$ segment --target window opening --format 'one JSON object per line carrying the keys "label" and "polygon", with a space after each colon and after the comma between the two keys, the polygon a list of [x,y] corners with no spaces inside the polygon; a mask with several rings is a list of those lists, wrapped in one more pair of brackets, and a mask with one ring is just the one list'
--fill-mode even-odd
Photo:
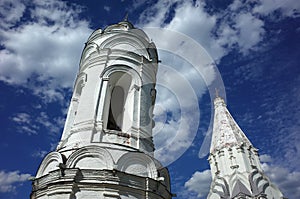
{"label": "window opening", "polygon": [[108,119],[107,128],[111,130],[116,130],[120,131],[122,127],[123,116],[124,112],[124,89],[120,86],[115,86],[112,91],[111,94],[111,98],[109,111],[109,115]]}

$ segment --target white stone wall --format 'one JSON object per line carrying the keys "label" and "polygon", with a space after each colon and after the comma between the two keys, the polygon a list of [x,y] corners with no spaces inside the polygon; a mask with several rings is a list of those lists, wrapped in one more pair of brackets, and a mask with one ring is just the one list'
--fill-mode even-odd
{"label": "white stone wall", "polygon": [[121,22],[118,24],[112,25],[103,30],[97,30],[90,36],[82,53],[79,70],[74,87],[74,91],[71,101],[62,137],[56,151],[50,153],[45,157],[38,170],[36,178],[33,182],[33,190],[30,199],[59,198],[81,199],[106,198],[138,199],[142,198],[155,199],[171,199],[169,172],[153,157],[152,122],[152,114],[155,97],[153,92],[156,78],[158,58],[155,46],[142,30],[136,29],[128,22]]}

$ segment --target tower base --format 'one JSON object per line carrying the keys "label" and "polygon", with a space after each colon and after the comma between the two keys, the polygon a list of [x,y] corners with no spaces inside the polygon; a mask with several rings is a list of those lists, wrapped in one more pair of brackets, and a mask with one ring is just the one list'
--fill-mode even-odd
{"label": "tower base", "polygon": [[139,199],[143,198],[148,199],[170,199],[171,195],[166,186],[159,181],[146,177],[137,176],[116,170],[100,170],[88,169],[70,168],[62,169],[63,168],[49,172],[48,174],[34,180],[33,183],[33,188],[30,199],[100,199]]}

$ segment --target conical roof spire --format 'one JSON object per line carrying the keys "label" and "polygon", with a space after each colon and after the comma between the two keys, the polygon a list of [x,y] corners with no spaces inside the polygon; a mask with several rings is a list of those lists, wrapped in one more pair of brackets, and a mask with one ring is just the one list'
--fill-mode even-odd
{"label": "conical roof spire", "polygon": [[210,151],[211,153],[217,150],[219,150],[226,147],[233,146],[238,146],[243,145],[252,146],[251,142],[249,141],[243,132],[233,118],[227,108],[225,102],[221,97],[217,96],[214,101],[214,123],[213,128],[212,141]]}
{"label": "conical roof spire", "polygon": [[216,97],[214,101],[214,120],[212,138],[209,160],[212,174],[212,182],[210,191],[207,199],[224,198],[228,199],[231,198],[276,198],[283,198],[282,194],[269,180],[264,174],[262,170],[257,151],[252,145],[231,115],[227,108],[224,100],[216,93]]}

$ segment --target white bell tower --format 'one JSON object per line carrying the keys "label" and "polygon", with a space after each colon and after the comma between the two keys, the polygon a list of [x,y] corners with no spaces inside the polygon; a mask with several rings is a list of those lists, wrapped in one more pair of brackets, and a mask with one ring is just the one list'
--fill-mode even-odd
{"label": "white bell tower", "polygon": [[33,184],[31,199],[42,199],[47,198],[60,199],[126,198],[171,199],[169,176],[168,170],[162,166],[153,156],[154,147],[152,137],[152,129],[154,125],[152,118],[153,107],[155,102],[156,92],[155,88],[158,63],[157,51],[154,44],[142,30],[136,28],[126,20],[117,24],[111,25],[103,30],[99,29],[93,32],[87,41],[80,60],[79,70],[74,87],[74,90],[61,140],[57,147],[56,151],[50,153],[45,157],[40,166]]}

